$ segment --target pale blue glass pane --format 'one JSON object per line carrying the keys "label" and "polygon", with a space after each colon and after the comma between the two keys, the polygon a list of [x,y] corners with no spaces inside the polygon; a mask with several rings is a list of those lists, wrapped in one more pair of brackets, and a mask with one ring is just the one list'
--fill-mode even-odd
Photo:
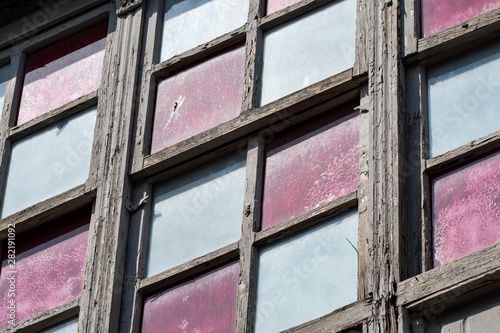
{"label": "pale blue glass pane", "polygon": [[164,21],[160,61],[165,61],[173,56],[181,53],[202,44],[242,26],[246,23],[248,12],[248,0],[165,0]]}
{"label": "pale blue glass pane", "polygon": [[64,323],[53,327],[47,330],[42,331],[41,333],[77,333],[78,331],[78,318],[76,318]]}
{"label": "pale blue glass pane", "polygon": [[266,332],[278,332],[319,317],[347,304],[357,300],[357,250],[353,247],[357,245],[357,232],[358,218],[357,211],[352,211],[294,237],[265,248],[260,252],[257,285],[256,316],[255,331],[259,333]]}
{"label": "pale blue glass pane", "polygon": [[4,67],[0,67],[0,111],[3,110],[4,100],[7,85],[9,77],[9,66],[2,66]]}
{"label": "pale blue glass pane", "polygon": [[354,63],[356,16],[356,0],[340,0],[292,22],[269,31],[264,34],[263,63],[261,93],[261,106],[352,67]]}
{"label": "pale blue glass pane", "polygon": [[146,275],[151,276],[239,240],[241,233],[241,225],[244,199],[246,163],[246,156],[240,154],[216,161],[210,164],[176,177],[156,186],[154,190],[154,196]]}
{"label": "pale blue glass pane", "polygon": [[94,129],[96,118],[96,108],[93,108],[61,121],[25,138],[13,143],[5,188],[1,216],[4,217],[84,183],[88,177],[91,155]]}
{"label": "pale blue glass pane", "polygon": [[428,97],[430,156],[437,156],[493,132],[500,130],[500,114],[499,110],[500,100],[500,46],[498,43],[468,53],[429,68],[427,72],[428,88]]}

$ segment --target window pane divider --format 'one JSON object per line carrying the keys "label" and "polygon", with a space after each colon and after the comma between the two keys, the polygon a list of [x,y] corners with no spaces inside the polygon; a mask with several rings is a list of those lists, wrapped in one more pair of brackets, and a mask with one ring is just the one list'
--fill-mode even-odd
{"label": "window pane divider", "polygon": [[138,286],[138,291],[144,294],[160,289],[193,276],[197,274],[202,273],[210,269],[218,266],[232,259],[235,259],[238,255],[239,242],[235,242],[224,247],[197,258],[189,261],[173,268],[153,276],[141,279]]}
{"label": "window pane divider", "polygon": [[3,332],[7,332],[32,333],[38,332],[43,329],[49,328],[51,326],[55,325],[73,317],[77,317],[79,312],[79,308],[80,298],[74,300],[50,310],[46,311],[41,314],[37,316],[10,327]]}
{"label": "window pane divider", "polygon": [[45,200],[0,220],[0,239],[3,239],[7,237],[8,224],[16,224],[16,232],[19,233],[39,225],[48,220],[50,220],[65,214],[75,209],[83,207],[91,202],[95,197],[95,189],[87,190],[85,188],[85,183],[72,189],[58,195]]}
{"label": "window pane divider", "polygon": [[272,13],[259,19],[259,27],[263,30],[268,30],[287,22],[329,3],[336,2],[329,0],[303,0],[296,3],[286,7],[282,9]]}
{"label": "window pane divider", "polygon": [[358,191],[354,191],[331,202],[310,210],[305,213],[262,231],[261,231],[256,234],[255,245],[259,246],[271,243],[289,236],[297,232],[317,224],[319,224],[329,218],[339,214],[357,206],[358,202]]}

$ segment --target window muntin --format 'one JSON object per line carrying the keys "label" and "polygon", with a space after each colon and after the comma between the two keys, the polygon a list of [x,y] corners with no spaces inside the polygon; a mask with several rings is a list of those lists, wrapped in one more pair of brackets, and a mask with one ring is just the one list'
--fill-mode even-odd
{"label": "window muntin", "polygon": [[91,157],[93,137],[97,111],[95,107],[58,122],[38,132],[13,143],[4,192],[1,217],[5,217],[39,202],[66,191],[84,183],[88,176]]}
{"label": "window muntin", "polygon": [[108,22],[100,23],[33,53],[28,55],[26,60],[24,81],[17,121],[18,126],[49,111],[57,108],[98,89],[101,81]]}
{"label": "window muntin", "polygon": [[446,29],[473,18],[497,8],[500,7],[500,0],[456,0],[452,1],[434,0],[422,0],[422,35],[425,37]]}
{"label": "window muntin", "polygon": [[263,65],[261,83],[261,97],[260,104],[263,105],[352,67],[354,63],[356,23],[356,0],[342,0],[333,2],[329,5],[304,16],[299,19],[273,29],[264,33],[263,50]]}
{"label": "window muntin", "polygon": [[246,155],[236,154],[216,161],[155,186],[152,216],[151,221],[146,276],[151,276],[208,253],[240,239],[245,186],[246,166]]}
{"label": "window muntin", "polygon": [[295,326],[326,314],[357,299],[357,250],[353,247],[357,245],[358,216],[357,211],[351,211],[299,234],[261,249],[258,264],[255,333],[276,332]]}
{"label": "window muntin", "polygon": [[428,68],[427,72],[428,88],[429,138],[429,153],[431,157],[439,155],[493,132],[500,130],[500,121],[498,115],[498,106],[500,102],[500,79],[497,74],[500,69],[500,43],[495,43],[467,53]]}
{"label": "window muntin", "polygon": [[266,11],[267,15],[287,7],[296,3],[300,1],[301,0],[267,0],[266,3]]}
{"label": "window muntin", "polygon": [[11,66],[8,65],[0,67],[0,110],[3,110],[5,93],[6,93],[7,84],[9,79],[9,71],[10,67]]}
{"label": "window muntin", "polygon": [[180,285],[147,297],[144,303],[142,326],[142,332],[154,333],[169,332],[234,332],[235,328],[237,297],[238,286],[239,264],[235,262],[207,273]]}
{"label": "window muntin", "polygon": [[[80,296],[83,286],[84,271],[90,220],[90,209],[85,208],[64,216],[24,233],[17,235],[16,239],[15,282],[16,296],[16,322],[21,322],[76,299]],[[0,305],[6,310],[9,303],[8,291],[11,284],[8,278],[11,270],[7,255],[6,241],[2,255],[2,269],[0,273]],[[8,328],[8,320],[0,320],[0,329]]]}
{"label": "window muntin", "polygon": [[287,130],[278,135],[266,148],[266,162],[264,182],[262,229],[266,229],[319,206],[356,190],[359,183],[359,113],[353,111],[360,101],[353,101],[342,105],[322,115]]}
{"label": "window muntin", "polygon": [[434,266],[439,266],[457,259],[479,250],[500,242],[500,153],[495,153],[494,155],[487,157],[432,180],[432,190],[434,261]]}
{"label": "window muntin", "polygon": [[219,124],[237,117],[241,110],[244,77],[245,47],[238,47],[203,62],[166,79],[158,84],[155,114],[152,138],[151,153],[155,152],[209,129]]}
{"label": "window muntin", "polygon": [[246,23],[247,19],[249,5],[247,0],[165,0],[163,30],[160,61],[164,61],[176,55],[202,44],[242,26]]}
{"label": "window muntin", "polygon": [[41,332],[42,333],[78,333],[78,318],[76,318],[48,329]]}

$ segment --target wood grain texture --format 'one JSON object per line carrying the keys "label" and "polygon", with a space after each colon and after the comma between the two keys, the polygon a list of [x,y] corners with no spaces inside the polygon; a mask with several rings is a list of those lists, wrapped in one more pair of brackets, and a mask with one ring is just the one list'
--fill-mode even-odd
{"label": "wood grain texture", "polygon": [[420,27],[421,7],[420,2],[412,0],[405,0],[401,2],[402,28],[403,37],[402,52],[402,56],[407,56],[416,53],[417,51],[418,40],[420,36]]}
{"label": "wood grain texture", "polygon": [[370,3],[366,1],[361,0],[357,0],[356,25],[355,57],[353,72],[353,76],[358,77],[362,75],[368,71],[368,56],[369,44],[371,44],[369,26],[370,26],[369,19],[370,21],[369,10]]}

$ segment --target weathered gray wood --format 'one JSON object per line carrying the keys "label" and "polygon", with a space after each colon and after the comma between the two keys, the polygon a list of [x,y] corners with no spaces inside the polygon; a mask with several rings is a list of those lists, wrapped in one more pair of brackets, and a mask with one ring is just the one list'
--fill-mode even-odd
{"label": "weathered gray wood", "polygon": [[138,7],[142,5],[142,0],[120,0],[121,4],[121,6],[118,10],[117,8],[117,15],[119,16],[124,15],[128,13]]}
{"label": "weathered gray wood", "polygon": [[0,29],[0,49],[12,46],[16,43],[28,40],[32,38],[32,36],[46,29],[51,26],[75,16],[101,3],[105,3],[105,0],[72,1],[60,0],[53,6],[49,6],[41,11],[33,13],[27,13],[27,15],[20,20],[1,28]]}
{"label": "weathered gray wood", "polygon": [[427,160],[425,164],[426,169],[429,174],[434,174],[442,172],[479,157],[500,148],[500,131],[497,131],[457,148],[442,155],[437,156]]}
{"label": "weathered gray wood", "polygon": [[10,140],[14,141],[18,140],[54,123],[73,115],[92,106],[97,104],[97,91],[88,94],[66,104],[58,108],[48,112],[23,124],[11,127],[8,131],[8,136]]}
{"label": "weathered gray wood", "polygon": [[240,267],[237,308],[236,317],[236,332],[253,332],[255,304],[255,295],[257,263],[258,257],[257,250],[253,245],[255,238],[255,233],[258,229],[261,215],[262,181],[264,172],[265,154],[265,148],[263,143],[256,136],[248,142],[248,147],[246,173],[246,186],[242,227],[242,235],[239,245],[240,259],[239,263]]}
{"label": "weathered gray wood", "polygon": [[238,257],[239,242],[235,242],[215,251],[209,253],[168,270],[148,278],[142,279],[139,282],[138,290],[144,294],[154,291],[183,280],[218,266]]}
{"label": "weathered gray wood", "polygon": [[369,167],[370,201],[369,209],[370,213],[371,237],[369,244],[370,261],[371,263],[370,290],[373,294],[373,320],[368,322],[368,332],[381,332],[388,333],[397,331],[397,319],[396,308],[392,306],[395,295],[396,284],[400,278],[400,237],[399,233],[400,213],[400,153],[402,145],[399,129],[403,118],[401,105],[400,66],[400,45],[398,35],[398,13],[399,1],[390,1],[374,0],[368,8],[371,17],[369,30],[374,34],[369,37],[371,41],[369,52],[369,73],[374,73],[369,82],[369,107],[372,127],[370,142],[370,163]]}
{"label": "weathered gray wood", "polygon": [[331,2],[331,0],[302,0],[294,4],[293,4],[260,19],[260,28],[263,30],[268,30],[300,16]]}
{"label": "weathered gray wood", "polygon": [[127,208],[130,202],[131,186],[127,175],[131,148],[132,117],[134,112],[140,44],[142,34],[143,18],[142,7],[137,9],[117,18],[112,12],[110,18],[110,31],[106,45],[103,78],[104,83],[101,87],[103,98],[99,100],[99,108],[106,110],[104,118],[99,120],[103,129],[97,131],[105,135],[104,145],[99,156],[99,165],[98,184],[91,230],[89,236],[89,246],[96,254],[88,258],[85,273],[85,281],[93,282],[84,286],[82,293],[81,314],[78,328],[82,332],[118,332],[120,305],[122,293],[129,214]]}
{"label": "weathered gray wood", "polygon": [[407,62],[423,61],[423,65],[428,65],[473,48],[478,45],[494,39],[500,36],[500,8],[479,16],[464,22],[458,25],[432,35],[418,40],[418,53],[407,58]]}
{"label": "weathered gray wood", "polygon": [[175,72],[196,62],[220,52],[234,45],[242,43],[245,39],[245,25],[213,40],[175,56],[161,63],[153,65],[153,70],[155,78],[160,78]]}
{"label": "weathered gray wood", "polygon": [[368,240],[370,236],[369,225],[370,218],[368,209],[370,196],[369,193],[369,167],[370,159],[369,155],[370,137],[370,118],[368,106],[369,102],[368,87],[366,86],[361,89],[360,98],[360,106],[358,107],[360,114],[360,131],[359,154],[359,185],[357,193],[358,201],[358,242],[357,246],[358,250],[358,299],[362,300],[368,298],[369,294],[368,284],[370,264],[368,254]]}
{"label": "weathered gray wood", "polygon": [[16,224],[16,231],[19,232],[25,231],[76,209],[86,206],[92,201],[95,196],[95,191],[85,191],[85,185],[81,185],[61,194],[36,204],[0,220],[0,239],[6,238],[8,232],[6,232],[8,224]]}
{"label": "weathered gray wood", "polygon": [[286,330],[286,332],[307,333],[313,332],[318,333],[344,332],[344,330],[349,333],[349,329],[353,329],[363,323],[363,321],[371,315],[372,304],[369,302],[363,301],[359,301],[338,309],[329,314],[296,327]]}
{"label": "weathered gray wood", "polygon": [[316,107],[329,100],[356,89],[365,81],[361,79],[357,81],[352,80],[352,69],[346,71],[308,87],[262,107],[241,113],[239,117],[215,127],[156,153],[145,158],[143,169],[131,175],[135,181],[155,173],[167,167],[193,157],[224,144],[245,136],[265,126],[270,125],[280,120]]}
{"label": "weathered gray wood", "polygon": [[420,20],[421,6],[419,1],[409,0],[405,0],[401,2],[402,27],[403,38],[402,49],[402,55],[405,57],[414,53],[417,52],[418,39],[420,38]]}
{"label": "weathered gray wood", "polygon": [[79,308],[79,299],[76,299],[65,304],[49,310],[44,312],[41,314],[20,323],[14,326],[12,326],[2,332],[8,333],[12,332],[21,333],[33,333],[38,332],[41,330],[65,321],[66,320],[78,316]]}
{"label": "weathered gray wood", "polygon": [[331,202],[315,208],[296,217],[290,219],[275,226],[271,227],[256,234],[255,245],[262,245],[271,243],[284,238],[288,236],[311,226],[322,222],[331,217],[333,217],[354,207],[356,207],[357,201],[357,193],[356,191],[341,197]]}
{"label": "weathered gray wood", "polygon": [[353,69],[353,76],[358,77],[365,74],[368,70],[368,55],[369,45],[372,41],[369,39],[370,35],[369,29],[370,23],[369,9],[370,3],[366,1],[362,0],[357,0],[356,25],[355,57]]}
{"label": "weathered gray wood", "polygon": [[500,251],[500,244],[496,244],[467,256],[441,266],[399,283],[397,290],[397,305],[402,305],[407,306],[411,309],[417,309],[448,300],[450,295],[456,296],[463,293],[494,282],[500,280],[500,267],[498,263],[498,259]]}

